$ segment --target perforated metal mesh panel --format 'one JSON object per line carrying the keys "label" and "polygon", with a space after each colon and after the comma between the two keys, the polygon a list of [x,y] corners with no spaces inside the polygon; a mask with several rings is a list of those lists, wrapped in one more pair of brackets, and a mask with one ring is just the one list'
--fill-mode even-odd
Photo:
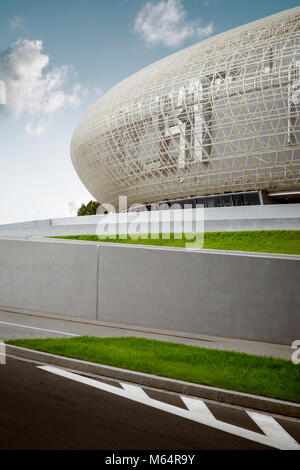
{"label": "perforated metal mesh panel", "polygon": [[71,144],[71,155],[74,166],[83,183],[98,201],[116,205],[120,194],[127,195],[129,203],[146,203],[189,196],[262,189],[271,190],[300,188],[300,6],[210,38],[163,59],[130,76],[101,97],[82,119],[74,133]]}

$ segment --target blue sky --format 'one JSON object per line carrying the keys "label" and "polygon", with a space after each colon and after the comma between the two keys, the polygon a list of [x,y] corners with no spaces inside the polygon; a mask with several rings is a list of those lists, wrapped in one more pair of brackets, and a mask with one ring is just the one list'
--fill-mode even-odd
{"label": "blue sky", "polygon": [[82,202],[87,202],[92,198],[77,176],[70,161],[69,146],[72,133],[82,115],[105,92],[122,79],[149,64],[182,48],[218,33],[298,5],[299,1],[287,0],[253,0],[249,2],[234,0],[72,0],[0,0],[0,79],[5,82],[7,90],[6,105],[0,105],[0,224],[26,220],[75,215],[76,207]]}

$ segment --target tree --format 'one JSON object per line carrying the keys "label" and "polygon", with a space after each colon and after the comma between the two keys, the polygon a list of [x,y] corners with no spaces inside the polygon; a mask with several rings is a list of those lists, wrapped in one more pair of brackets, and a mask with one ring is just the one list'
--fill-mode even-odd
{"label": "tree", "polygon": [[77,216],[94,215],[97,213],[97,210],[100,205],[100,203],[96,201],[91,200],[87,205],[83,204],[81,206],[78,210],[77,212]]}

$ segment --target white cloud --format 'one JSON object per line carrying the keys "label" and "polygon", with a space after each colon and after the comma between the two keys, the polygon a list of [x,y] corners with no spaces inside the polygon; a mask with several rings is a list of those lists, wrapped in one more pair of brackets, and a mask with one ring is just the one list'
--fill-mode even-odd
{"label": "white cloud", "polygon": [[11,20],[10,24],[10,28],[13,30],[20,30],[24,32],[28,33],[28,31],[25,20],[22,17],[16,16]]}
{"label": "white cloud", "polygon": [[77,84],[73,86],[72,92],[71,94],[66,96],[66,102],[70,105],[75,108],[77,108],[80,106],[82,98],[87,96],[88,92],[88,90],[87,89],[83,89],[81,84]]}
{"label": "white cloud", "polygon": [[213,33],[213,22],[203,26],[200,19],[189,21],[186,18],[186,13],[181,0],[166,0],[158,2],[148,1],[137,15],[134,26],[134,31],[140,35],[149,45],[162,44],[171,47],[175,47],[181,45],[186,39],[200,39]]}
{"label": "white cloud", "polygon": [[26,126],[26,131],[32,135],[40,135],[44,133],[49,125],[50,121],[49,117],[64,107],[70,106],[75,108],[79,106],[82,97],[85,93],[80,84],[74,84],[71,92],[67,93],[64,88],[71,74],[72,68],[66,65],[56,68],[49,69],[50,57],[43,52],[43,42],[39,40],[33,41],[26,39],[19,39],[13,44],[11,48],[0,54],[0,75],[6,86],[6,96],[7,110],[13,117],[17,118],[24,114],[25,115],[35,116],[39,118],[39,123],[34,126],[30,123]]}
{"label": "white cloud", "polygon": [[45,133],[52,121],[51,119],[42,119],[38,121],[37,124],[27,123],[27,125],[25,127],[26,132],[31,135],[36,136],[40,136],[44,134],[46,134]]}
{"label": "white cloud", "polygon": [[45,103],[44,112],[48,114],[51,114],[55,112],[63,106],[65,105],[66,99],[65,93],[61,90],[55,90],[47,96],[45,100]]}
{"label": "white cloud", "polygon": [[78,210],[81,205],[77,200],[71,200],[67,202],[68,214],[70,216],[77,216],[77,212]]}

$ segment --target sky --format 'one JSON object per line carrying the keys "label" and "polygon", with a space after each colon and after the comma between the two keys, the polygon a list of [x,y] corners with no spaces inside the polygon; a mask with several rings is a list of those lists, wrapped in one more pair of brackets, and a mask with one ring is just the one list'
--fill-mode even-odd
{"label": "sky", "polygon": [[157,60],[208,37],[278,12],[299,5],[299,0],[148,0],[0,0],[0,224],[29,220],[74,216],[78,207],[93,198],[79,179],[71,163],[69,148],[73,131],[81,118],[93,103],[118,82]]}

